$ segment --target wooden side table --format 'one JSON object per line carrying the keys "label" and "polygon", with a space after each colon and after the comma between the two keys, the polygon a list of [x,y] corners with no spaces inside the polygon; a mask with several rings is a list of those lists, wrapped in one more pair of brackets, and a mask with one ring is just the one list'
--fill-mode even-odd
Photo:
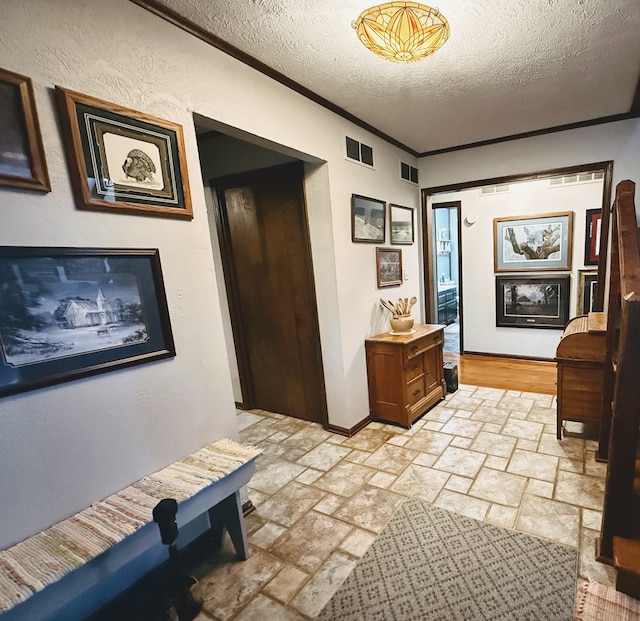
{"label": "wooden side table", "polygon": [[370,411],[372,419],[396,423],[407,428],[422,414],[445,396],[446,390],[443,367],[444,325],[414,324],[413,333],[406,335],[396,335],[385,333],[366,339],[365,344],[367,367]]}

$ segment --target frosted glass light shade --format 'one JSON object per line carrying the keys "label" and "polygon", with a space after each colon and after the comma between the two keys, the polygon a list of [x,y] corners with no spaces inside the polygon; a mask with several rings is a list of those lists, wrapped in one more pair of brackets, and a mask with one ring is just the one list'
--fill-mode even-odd
{"label": "frosted glass light shade", "polygon": [[389,2],[365,10],[359,16],[356,21],[352,24],[360,40],[366,47],[379,56],[391,61],[404,63],[417,61],[433,53],[445,43],[449,36],[449,24],[445,17],[436,9],[414,2]]}

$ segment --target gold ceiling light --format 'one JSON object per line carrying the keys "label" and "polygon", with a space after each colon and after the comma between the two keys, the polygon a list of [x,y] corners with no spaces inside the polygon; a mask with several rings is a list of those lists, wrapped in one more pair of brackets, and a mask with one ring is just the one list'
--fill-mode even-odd
{"label": "gold ceiling light", "polygon": [[391,61],[403,63],[414,62],[430,55],[440,48],[449,37],[449,25],[447,20],[438,10],[416,2],[389,2],[364,10],[352,25],[363,45],[379,56]]}

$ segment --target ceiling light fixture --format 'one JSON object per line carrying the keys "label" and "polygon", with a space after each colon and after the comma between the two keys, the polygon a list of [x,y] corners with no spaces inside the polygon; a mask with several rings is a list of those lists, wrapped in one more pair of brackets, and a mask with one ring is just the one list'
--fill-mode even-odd
{"label": "ceiling light fixture", "polygon": [[449,37],[449,25],[447,20],[438,10],[416,2],[389,2],[364,10],[352,25],[362,43],[375,54],[391,61],[403,63],[414,62],[430,55],[439,49]]}

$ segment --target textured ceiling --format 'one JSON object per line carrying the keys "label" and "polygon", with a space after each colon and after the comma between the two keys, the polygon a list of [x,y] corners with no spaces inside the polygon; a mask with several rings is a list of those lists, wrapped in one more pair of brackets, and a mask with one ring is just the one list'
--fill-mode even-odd
{"label": "textured ceiling", "polygon": [[441,0],[436,6],[450,22],[451,36],[442,48],[433,55],[417,63],[397,64],[378,58],[360,44],[351,25],[362,10],[375,3],[362,0],[132,0],[140,4],[166,8],[273,69],[419,154],[443,149],[617,115],[640,112],[637,90],[640,73],[640,0]]}

